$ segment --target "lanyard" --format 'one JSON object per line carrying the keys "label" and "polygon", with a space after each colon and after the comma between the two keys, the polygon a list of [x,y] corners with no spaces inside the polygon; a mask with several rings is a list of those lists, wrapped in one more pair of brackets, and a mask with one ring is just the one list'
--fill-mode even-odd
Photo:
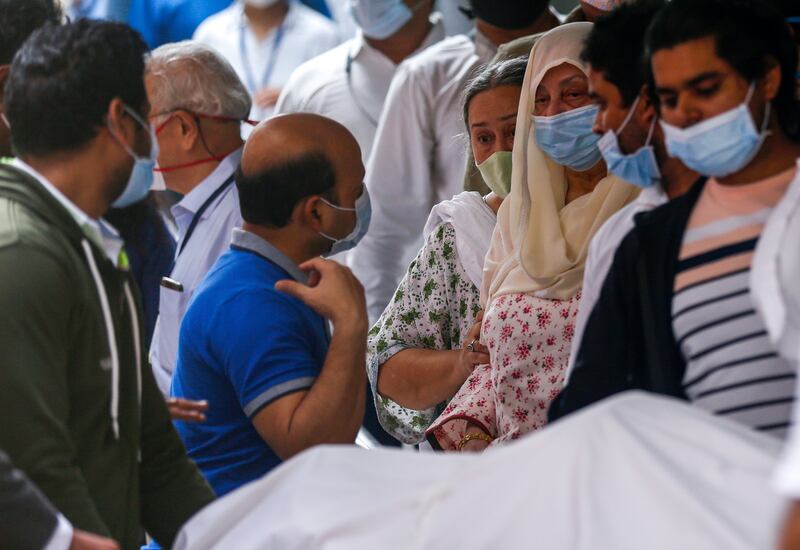
{"label": "lanyard", "polygon": [[268,61],[261,79],[260,86],[257,86],[251,72],[251,68],[249,58],[247,52],[245,36],[246,32],[246,25],[243,14],[240,28],[239,39],[239,46],[240,54],[247,86],[253,95],[268,85],[269,83],[277,61],[277,57],[284,35],[284,25],[282,22],[276,29],[269,60]]}
{"label": "lanyard", "polygon": [[177,253],[176,258],[181,254],[191,237],[204,212],[221,194],[225,190],[234,182],[234,174],[231,174],[204,202],[193,216],[185,236],[182,241]]}
{"label": "lanyard", "polygon": [[358,109],[376,129],[378,126],[378,122],[367,110],[363,105],[356,94],[356,91],[352,84],[352,67],[353,59],[352,54],[348,52],[345,69],[348,89],[353,99],[353,101]]}

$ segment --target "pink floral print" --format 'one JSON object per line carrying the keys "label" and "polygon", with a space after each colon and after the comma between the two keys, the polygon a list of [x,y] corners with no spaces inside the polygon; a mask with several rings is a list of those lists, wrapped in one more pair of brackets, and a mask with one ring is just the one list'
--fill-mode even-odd
{"label": "pink floral print", "polygon": [[569,300],[550,300],[523,294],[501,296],[493,301],[485,315],[481,339],[489,347],[491,364],[478,366],[440,416],[430,427],[427,434],[434,437],[444,450],[456,450],[464,435],[469,422],[476,424],[495,439],[491,445],[498,445],[545,426],[548,406],[561,390],[570,351],[580,294]]}

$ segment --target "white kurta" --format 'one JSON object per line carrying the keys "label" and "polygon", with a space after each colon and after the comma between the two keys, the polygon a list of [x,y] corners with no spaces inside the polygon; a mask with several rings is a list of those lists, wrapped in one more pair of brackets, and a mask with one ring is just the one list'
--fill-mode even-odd
{"label": "white kurta", "polygon": [[[367,163],[371,150],[381,112],[393,77],[397,67],[392,61],[370,45],[359,30],[356,37],[327,52],[304,63],[294,72],[285,86],[276,107],[276,114],[296,112],[309,112],[325,116],[343,124],[354,135],[361,149],[363,162]],[[431,18],[432,28],[418,52],[445,38],[440,16],[435,14]]]}
{"label": "white kurta", "polygon": [[481,454],[452,454],[412,453],[383,449],[366,451],[350,447],[317,447],[286,462],[266,476],[222,498],[195,515],[178,535],[174,549],[279,548],[286,550],[326,549],[512,549],[529,548],[586,550],[604,549],[625,550],[745,550],[773,548],[784,503],[771,489],[768,481],[781,445],[776,439],[709,414],[680,400],[634,392],[609,398],[507,446]]}
{"label": "white kurta", "polygon": [[642,191],[635,201],[625,207],[608,219],[591,240],[585,266],[580,305],[576,320],[571,352],[565,378],[565,384],[569,379],[590,314],[599,298],[604,282],[613,262],[616,251],[623,239],[634,228],[634,216],[641,212],[648,211],[668,202],[669,198],[660,185],[648,188]]}
{"label": "white kurta", "polygon": [[401,64],[391,83],[367,168],[366,181],[372,201],[373,213],[369,232],[352,255],[352,268],[365,287],[370,320],[374,322],[380,315],[393,293],[407,266],[422,245],[422,232],[431,207],[462,191],[468,141],[460,107],[464,86],[480,65],[489,62],[496,52],[496,47],[479,33],[474,40],[463,35],[447,38]]}
{"label": "white kurta", "polygon": [[[335,24],[320,14],[294,0],[290,0],[288,12],[281,26],[282,30],[275,29],[259,41],[247,24],[242,2],[235,2],[228,8],[206,19],[194,33],[194,39],[214,48],[230,62],[239,77],[253,95],[264,87],[283,88],[293,71],[303,63],[337,46],[339,42],[339,35]],[[261,109],[254,104],[251,113],[251,119],[262,120],[272,115],[273,108]]]}

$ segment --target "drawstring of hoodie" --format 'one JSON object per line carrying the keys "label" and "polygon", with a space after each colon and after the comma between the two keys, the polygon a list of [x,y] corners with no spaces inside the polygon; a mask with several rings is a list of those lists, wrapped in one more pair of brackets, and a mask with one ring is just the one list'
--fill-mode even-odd
{"label": "drawstring of hoodie", "polygon": [[[89,243],[86,239],[82,239],[81,244],[92,274],[98,294],[103,315],[111,358],[112,390],[110,409],[110,415],[115,438],[119,440],[119,407],[120,385],[120,367],[116,336],[106,289],[96,263]],[[141,413],[142,387],[142,375],[141,338],[138,315],[135,301],[127,281],[124,284],[124,291],[131,318],[136,363],[135,367],[137,378],[137,402]]]}
{"label": "drawstring of hoodie", "polygon": [[132,329],[134,341],[136,365],[137,385],[137,392],[139,409],[141,412],[142,386],[142,375],[141,368],[142,364],[141,351],[141,339],[137,309],[134,298],[127,280],[124,285],[124,290],[128,306],[131,313]]}
{"label": "drawstring of hoodie", "polygon": [[103,314],[111,357],[112,391],[110,407],[110,414],[115,438],[119,440],[119,385],[120,371],[118,351],[114,326],[105,286],[102,280],[89,243],[86,239],[82,239],[81,244],[92,274],[98,294]]}

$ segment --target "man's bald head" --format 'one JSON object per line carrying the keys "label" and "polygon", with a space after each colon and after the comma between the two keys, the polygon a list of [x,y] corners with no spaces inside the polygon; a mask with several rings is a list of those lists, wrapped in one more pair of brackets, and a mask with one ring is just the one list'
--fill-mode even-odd
{"label": "man's bald head", "polygon": [[360,158],[360,149],[354,137],[344,126],[333,120],[319,115],[307,113],[298,113],[274,117],[259,124],[250,135],[244,148],[241,164],[243,175],[250,177],[284,163],[293,161],[305,155],[315,153],[327,157],[338,172],[339,165],[351,164],[355,157]]}
{"label": "man's bald head", "polygon": [[245,145],[240,166],[236,178],[243,218],[250,223],[283,228],[289,221],[292,212],[299,201],[313,195],[325,195],[337,202],[351,205],[361,192],[364,170],[359,146],[350,132],[342,124],[318,115],[302,113],[275,117],[259,124],[249,137]]}

